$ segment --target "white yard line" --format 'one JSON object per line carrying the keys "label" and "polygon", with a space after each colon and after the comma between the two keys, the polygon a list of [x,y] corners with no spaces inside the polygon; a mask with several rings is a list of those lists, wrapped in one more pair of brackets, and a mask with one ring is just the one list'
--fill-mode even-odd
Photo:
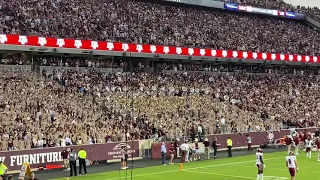
{"label": "white yard line", "polygon": [[[203,169],[213,167],[228,166],[228,165],[232,166],[235,165],[239,165],[248,163],[252,163],[256,162],[251,160],[249,161],[244,161],[234,162],[222,164],[217,164],[213,165],[203,166],[191,168],[187,168],[186,170],[201,169]],[[267,159],[264,160],[271,160],[278,159],[280,158],[269,158]]]}
{"label": "white yard line", "polygon": [[214,173],[210,172],[194,171],[187,170],[186,172],[195,173],[202,174],[206,174],[213,175],[222,176],[236,178],[247,179],[251,179],[256,180],[256,178],[250,177],[241,176],[226,174]]}
{"label": "white yard line", "polygon": [[[265,169],[266,172],[268,169],[273,170],[288,171],[289,173],[288,168],[275,168],[271,168],[267,166]],[[313,171],[303,170],[299,169],[299,172],[303,172],[311,174],[320,174],[320,172]],[[250,167],[251,168],[254,166],[240,165],[235,165],[238,166],[249,168]],[[285,167],[285,165],[283,166]]]}
{"label": "white yard line", "polygon": [[[194,170],[201,169],[209,168],[213,167],[230,166],[249,163],[253,163],[256,161],[252,161],[252,160],[250,161],[244,161],[228,163],[220,164],[211,165],[207,166],[203,166],[191,168],[184,169],[184,171]],[[162,171],[151,173],[147,173],[143,174],[133,175],[133,178],[138,177],[148,176],[152,175],[168,173],[176,172],[181,171],[177,169],[177,170]],[[104,179],[105,180],[117,180],[125,178],[126,177],[116,177],[118,178],[114,178]],[[264,160],[271,160],[278,159],[280,158],[269,158],[267,159]]]}

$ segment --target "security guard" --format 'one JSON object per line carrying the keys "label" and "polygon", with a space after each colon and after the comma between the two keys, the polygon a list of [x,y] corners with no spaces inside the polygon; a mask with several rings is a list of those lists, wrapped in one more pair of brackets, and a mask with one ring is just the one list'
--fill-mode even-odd
{"label": "security guard", "polygon": [[74,149],[71,149],[71,152],[69,154],[69,158],[70,172],[70,176],[73,176],[73,171],[75,175],[76,176],[77,176],[77,172],[76,169],[77,171],[76,165],[77,155],[75,151],[74,153]]}
{"label": "security guard", "polygon": [[7,166],[2,162],[4,161],[0,161],[0,175],[2,178],[4,180],[6,179],[6,174],[8,170]]}
{"label": "security guard", "polygon": [[79,175],[83,174],[82,173],[82,165],[85,173],[85,175],[87,174],[86,165],[86,158],[87,154],[85,150],[84,151],[82,147],[81,149],[78,153],[79,163]]}
{"label": "security guard", "polygon": [[228,153],[228,157],[232,157],[232,152],[231,151],[233,142],[232,141],[230,137],[228,137],[227,143]]}

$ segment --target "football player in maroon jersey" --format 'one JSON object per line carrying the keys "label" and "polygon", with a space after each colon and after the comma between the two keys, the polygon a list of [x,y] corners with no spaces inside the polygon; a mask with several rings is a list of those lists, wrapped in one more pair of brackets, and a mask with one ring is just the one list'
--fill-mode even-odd
{"label": "football player in maroon jersey", "polygon": [[300,143],[300,150],[303,150],[304,149],[305,141],[305,136],[303,132],[301,132],[299,133]]}
{"label": "football player in maroon jersey", "polygon": [[320,141],[319,137],[316,137],[316,141],[315,142],[317,149],[318,154],[317,157],[317,161],[320,161]]}
{"label": "football player in maroon jersey", "polygon": [[285,139],[285,142],[288,149],[288,153],[291,152],[292,141],[292,137],[289,135],[287,135]]}
{"label": "football player in maroon jersey", "polygon": [[300,139],[298,135],[296,135],[293,139],[295,146],[295,154],[298,155],[299,155],[299,151]]}

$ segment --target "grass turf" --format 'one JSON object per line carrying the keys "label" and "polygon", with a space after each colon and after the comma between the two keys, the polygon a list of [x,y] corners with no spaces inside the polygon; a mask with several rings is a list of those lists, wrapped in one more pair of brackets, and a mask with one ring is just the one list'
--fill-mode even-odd
{"label": "grass turf", "polygon": [[[178,164],[163,166],[157,166],[145,168],[132,169],[132,179],[135,180],[206,180],[256,180],[257,173],[257,169],[255,165],[255,151],[251,154],[253,155],[213,160],[205,160],[183,164],[183,169],[181,172]],[[290,179],[289,172],[285,165],[286,152],[278,152],[276,153],[269,153],[264,155],[266,167],[264,171],[264,180],[283,180]],[[314,151],[312,159],[306,158],[305,152],[301,152],[298,157],[299,171],[297,174],[297,180],[320,180],[319,162],[315,159],[317,155]],[[70,180],[131,180],[131,171],[129,168],[128,171],[124,170],[94,174],[90,174],[83,176],[71,177]],[[61,178],[53,180],[65,180],[68,178]]]}

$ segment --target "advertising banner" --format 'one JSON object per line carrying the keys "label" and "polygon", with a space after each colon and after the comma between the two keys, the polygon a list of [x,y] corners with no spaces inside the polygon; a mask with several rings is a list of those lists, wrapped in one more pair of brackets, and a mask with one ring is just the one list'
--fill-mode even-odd
{"label": "advertising banner", "polygon": [[[0,160],[4,161],[5,165],[8,167],[9,171],[16,170],[20,170],[22,165],[25,163],[29,164],[31,168],[36,168],[40,166],[59,164],[63,165],[63,160],[61,156],[62,147],[55,148],[49,148],[35,149],[19,151],[12,151],[0,152]],[[87,159],[91,161],[98,160],[98,161],[107,160],[116,160],[121,158],[121,148],[125,147],[127,148],[129,157],[139,157],[139,141],[134,141],[126,143],[122,142],[114,143],[99,144],[76,146],[68,146],[65,148],[73,148],[77,153],[82,147],[87,153]]]}
{"label": "advertising banner", "polygon": [[41,50],[36,48],[47,48],[44,51],[52,53],[52,50],[62,52],[78,54],[79,53],[86,53],[89,51],[95,54],[114,56],[123,56],[124,53],[128,53],[133,56],[138,57],[154,57],[154,55],[158,55],[162,58],[182,58],[182,57],[186,59],[191,56],[195,57],[216,58],[227,58],[249,60],[260,60],[303,63],[320,63],[318,60],[319,56],[314,56],[294,54],[284,54],[264,52],[241,51],[217,49],[188,47],[168,46],[145,44],[138,44],[118,42],[96,41],[86,40],[66,39],[50,37],[27,36],[12,34],[0,34],[0,49],[14,51],[30,51],[32,47],[36,52],[44,52]]}
{"label": "advertising banner", "polygon": [[[225,5],[225,9],[232,10],[238,10],[239,6],[238,4],[232,3],[225,3],[224,7]],[[240,6],[243,7],[245,6]]]}
{"label": "advertising banner", "polygon": [[251,13],[256,13],[268,15],[273,15],[277,16],[278,15],[278,11],[276,10],[267,9],[254,7],[250,6],[246,6],[240,5],[233,3],[225,3],[225,9],[232,10],[241,11],[245,11]]}
{"label": "advertising banner", "polygon": [[278,16],[286,18],[297,19],[301,19],[301,20],[305,19],[305,15],[304,14],[287,11],[281,11],[269,9],[253,7],[251,6],[246,6],[240,5],[233,3],[225,3],[224,7],[226,8],[224,9],[239,11],[243,11],[251,13],[255,13],[260,14],[272,16]]}
{"label": "advertising banner", "polygon": [[279,11],[278,14],[278,16],[287,17],[285,18],[299,19],[303,20],[307,17],[303,14],[294,12],[289,12]]}
{"label": "advertising banner", "polygon": [[[217,137],[219,143],[221,144],[220,149],[227,148],[226,142],[228,137],[230,137],[233,141],[233,147],[246,147],[247,145],[246,135],[248,134],[251,136],[252,140],[252,145],[259,145],[269,141],[268,138],[268,132],[251,132],[253,133],[248,133],[222,134],[210,135],[207,137],[210,143],[211,142],[212,142],[214,137]],[[161,143],[153,143],[152,146],[152,159],[160,159],[161,157]],[[279,131],[273,131],[274,137],[276,139],[278,139],[286,135],[287,135],[291,134],[289,130],[283,130]],[[307,131],[314,132],[315,132],[316,128],[308,128]],[[169,148],[171,143],[167,141],[166,145],[167,149]],[[298,132],[306,130],[304,129],[297,129]],[[166,156],[169,157],[169,153],[168,150]]]}

